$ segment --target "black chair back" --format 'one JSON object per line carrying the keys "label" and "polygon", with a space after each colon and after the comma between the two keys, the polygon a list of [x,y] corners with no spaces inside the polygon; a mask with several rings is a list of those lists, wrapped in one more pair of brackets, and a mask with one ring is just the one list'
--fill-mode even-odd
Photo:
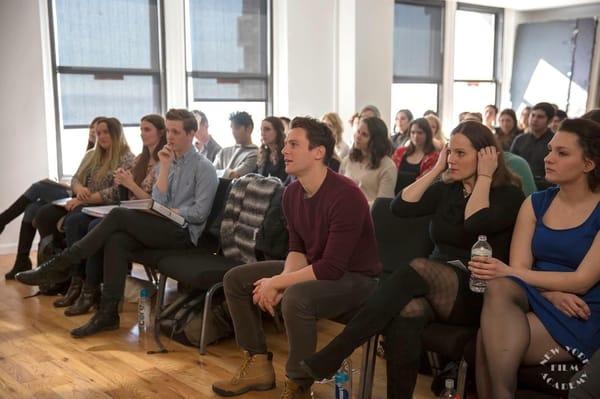
{"label": "black chair back", "polygon": [[207,222],[203,233],[199,240],[198,247],[202,246],[210,251],[217,251],[219,244],[220,227],[226,202],[232,181],[229,179],[219,178],[218,188],[214,198],[212,207],[208,217],[207,218]]}
{"label": "black chair back", "polygon": [[375,233],[378,245],[379,253],[383,268],[383,278],[392,273],[400,267],[404,267],[408,266],[409,262],[416,258],[429,256],[433,250],[433,244],[429,238],[429,232],[430,216],[411,218],[401,218],[397,217],[391,212],[390,205],[392,199],[388,198],[377,198],[372,206],[371,213],[374,223]]}

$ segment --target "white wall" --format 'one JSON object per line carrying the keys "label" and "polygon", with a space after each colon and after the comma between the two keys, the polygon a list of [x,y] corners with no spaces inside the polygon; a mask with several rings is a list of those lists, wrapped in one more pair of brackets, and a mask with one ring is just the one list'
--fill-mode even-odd
{"label": "white wall", "polygon": [[[0,117],[3,123],[0,133],[2,140],[2,154],[0,158],[1,184],[3,189],[0,193],[0,209],[6,209],[31,183],[49,175],[47,135],[46,96],[45,90],[48,86],[44,79],[43,47],[41,33],[42,25],[39,8],[43,6],[42,1],[2,0],[0,4],[0,69]],[[10,224],[0,237],[0,253],[15,253],[20,218]]]}

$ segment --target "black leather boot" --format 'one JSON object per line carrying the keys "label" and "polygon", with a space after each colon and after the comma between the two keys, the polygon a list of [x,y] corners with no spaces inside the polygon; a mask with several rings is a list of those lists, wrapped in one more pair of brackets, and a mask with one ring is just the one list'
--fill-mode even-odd
{"label": "black leather boot", "polygon": [[70,285],[64,297],[58,299],[53,303],[54,307],[65,307],[73,305],[78,298],[81,294],[82,289],[83,285],[83,279],[80,277],[72,277]]}
{"label": "black leather boot", "polygon": [[32,264],[28,254],[17,254],[17,259],[16,257],[15,263],[13,267],[9,272],[5,274],[5,280],[14,280],[17,273],[24,271],[31,270]]}
{"label": "black leather boot", "polygon": [[5,226],[25,211],[25,209],[32,201],[22,195],[8,208],[4,212],[0,213],[0,234],[4,230]]}
{"label": "black leather boot", "polygon": [[119,299],[109,298],[102,298],[100,304],[99,308],[90,320],[82,326],[70,331],[71,335],[75,338],[83,338],[97,333],[102,331],[115,330],[119,328],[120,323],[120,319],[118,311]]}
{"label": "black leather boot", "polygon": [[82,257],[78,256],[74,245],[61,253],[53,257],[36,268],[32,270],[18,273],[15,275],[15,279],[23,284],[36,286],[39,285],[50,285],[62,282],[68,280],[70,277],[70,272],[73,264],[77,264],[81,261]]}
{"label": "black leather boot", "polygon": [[86,284],[83,288],[80,295],[75,302],[75,303],[65,310],[64,314],[67,316],[73,316],[85,314],[94,308],[97,308],[99,305],[101,294],[101,290],[99,285],[97,286],[90,287]]}

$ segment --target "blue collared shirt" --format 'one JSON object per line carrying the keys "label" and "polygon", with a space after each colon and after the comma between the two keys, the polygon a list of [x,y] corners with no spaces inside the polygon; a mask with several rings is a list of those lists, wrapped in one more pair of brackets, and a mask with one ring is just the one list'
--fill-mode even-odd
{"label": "blue collared shirt", "polygon": [[[166,193],[160,193],[155,184],[152,191],[152,198],[159,203],[173,209],[179,209],[179,213],[187,222],[191,242],[196,246],[205,226],[218,186],[218,179],[215,168],[210,161],[193,147],[179,159],[174,159],[169,169],[168,182],[168,188]],[[157,167],[157,175],[160,170],[160,163]]]}

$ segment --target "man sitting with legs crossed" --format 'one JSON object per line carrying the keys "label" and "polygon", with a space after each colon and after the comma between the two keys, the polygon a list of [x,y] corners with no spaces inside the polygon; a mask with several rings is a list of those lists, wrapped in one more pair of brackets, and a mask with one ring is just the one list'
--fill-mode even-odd
{"label": "man sitting with legs crossed", "polygon": [[157,181],[153,189],[152,198],[159,203],[173,209],[185,219],[186,226],[182,227],[168,219],[143,211],[120,208],[115,208],[87,235],[57,256],[33,270],[17,274],[16,279],[24,284],[35,285],[64,281],[68,278],[72,263],[76,264],[104,248],[104,262],[103,267],[104,283],[100,307],[94,316],[84,325],[71,331],[71,335],[77,338],[88,336],[106,330],[119,329],[118,304],[123,295],[128,267],[133,252],[142,249],[187,249],[196,246],[204,228],[217,190],[218,182],[215,168],[205,157],[197,152],[193,145],[194,134],[197,129],[197,121],[192,113],[183,109],[170,109],[166,115],[167,143],[159,152],[159,169]]}
{"label": "man sitting with legs crossed", "polygon": [[274,308],[280,303],[289,343],[289,354],[286,366],[286,382],[281,398],[310,398],[310,390],[313,380],[301,367],[300,361],[315,352],[317,339],[316,323],[319,318],[335,318],[360,307],[377,285],[375,278],[381,271],[372,221],[367,201],[359,188],[349,179],[330,170],[326,165],[333,154],[335,141],[326,125],[314,119],[297,117],[293,119],[283,152],[286,173],[298,178],[286,190],[283,197],[283,207],[289,229],[289,252],[285,261],[267,261],[239,266],[229,271],[224,278],[224,290],[235,328],[237,342],[244,351],[244,358],[241,366],[231,379],[215,382],[212,391],[223,396],[236,396],[252,390],[268,390],[275,387],[275,375],[261,323],[261,310],[274,314]]}

